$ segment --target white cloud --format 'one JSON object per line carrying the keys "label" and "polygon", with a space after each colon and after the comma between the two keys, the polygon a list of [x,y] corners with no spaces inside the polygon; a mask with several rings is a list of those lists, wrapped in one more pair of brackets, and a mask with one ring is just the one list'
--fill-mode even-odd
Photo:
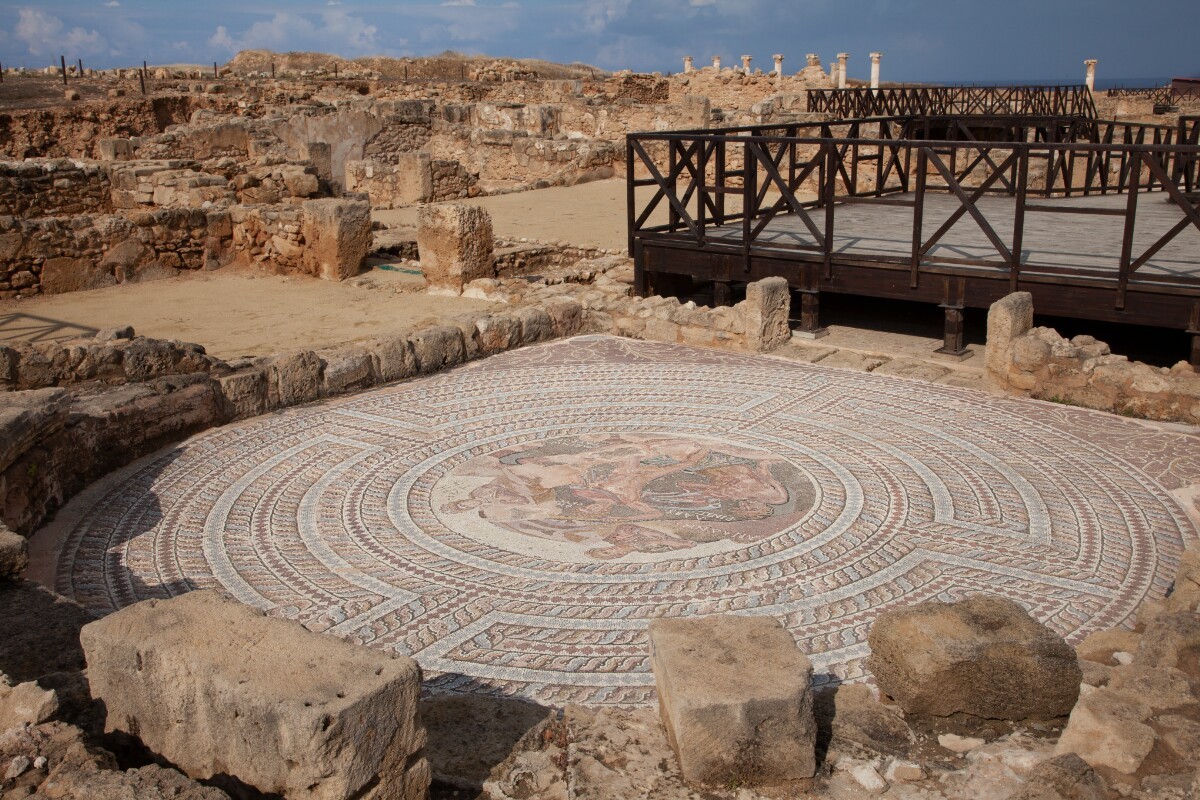
{"label": "white cloud", "polygon": [[689,4],[694,7],[706,7],[715,5],[716,0],[689,0]]}
{"label": "white cloud", "polygon": [[440,4],[443,6],[466,6],[475,7],[475,0],[446,0]]}
{"label": "white cloud", "polygon": [[103,4],[105,7],[114,8],[121,6],[119,0],[108,0]]}
{"label": "white cloud", "polygon": [[378,28],[361,18],[339,10],[323,11],[316,20],[310,15],[280,12],[265,20],[257,21],[239,35],[232,34],[226,26],[219,26],[208,40],[208,45],[229,51],[249,49],[294,50],[311,49],[347,55],[359,55],[378,52]]}
{"label": "white cloud", "polygon": [[107,53],[109,48],[105,39],[98,31],[75,27],[68,30],[61,19],[38,9],[22,8],[18,10],[18,20],[13,32],[17,39],[25,43],[30,54],[37,55],[61,53],[73,55],[77,57]]}
{"label": "white cloud", "polygon": [[586,28],[593,33],[601,33],[613,22],[625,16],[632,0],[589,0],[585,4],[583,11],[583,18]]}

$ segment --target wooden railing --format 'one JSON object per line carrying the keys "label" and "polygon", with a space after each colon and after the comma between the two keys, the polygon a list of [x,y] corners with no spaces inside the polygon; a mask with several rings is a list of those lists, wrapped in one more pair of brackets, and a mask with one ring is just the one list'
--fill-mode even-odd
{"label": "wooden railing", "polygon": [[808,112],[834,114],[843,119],[895,115],[914,116],[937,115],[1003,115],[1096,117],[1096,110],[1091,91],[1084,85],[979,87],[969,86],[921,86],[880,88],[808,89]]}
{"label": "wooden railing", "polygon": [[[1138,271],[1185,230],[1200,227],[1195,199],[1189,198],[1200,162],[1200,117],[1177,128],[1092,121],[1086,141],[1041,140],[1050,126],[1033,120],[1008,122],[1022,133],[1010,141],[980,141],[969,127],[943,121],[888,118],[849,122],[766,126],[718,131],[632,134],[627,139],[628,212],[631,256],[640,237],[664,237],[693,245],[741,252],[748,272],[752,256],[786,253],[822,264],[827,275],[832,276],[839,213],[854,204],[871,203],[912,208],[911,244],[903,255],[872,255],[869,260],[907,265],[914,288],[923,269],[984,271],[1007,276],[1014,290],[1024,271],[1078,278],[1085,276],[1113,284],[1116,308],[1123,308],[1130,281],[1189,286],[1200,294],[1200,278],[1187,275],[1147,275]],[[1117,273],[1032,262],[1023,245],[1026,217],[1032,214],[1080,214],[1116,217],[1123,228]],[[1165,193],[1178,211],[1178,221],[1151,243],[1139,245],[1135,235],[1140,197],[1150,192]],[[991,245],[986,254],[967,257],[940,252],[937,247],[954,225],[969,215]],[[784,215],[793,217],[807,234],[802,241],[764,243],[764,235],[773,221]],[[932,234],[925,231],[923,221],[930,196],[948,195],[957,201],[950,216]],[[1126,203],[1090,205],[1041,202],[1053,198],[1111,195],[1128,195]],[[950,129],[973,138],[926,140],[912,136],[919,130]],[[985,206],[979,201],[988,194],[1013,197],[1014,203]],[[651,216],[664,202],[669,210],[666,222],[651,224]],[[998,233],[997,213],[1013,226],[1009,235]],[[637,194],[646,187],[654,190],[648,199]]]}

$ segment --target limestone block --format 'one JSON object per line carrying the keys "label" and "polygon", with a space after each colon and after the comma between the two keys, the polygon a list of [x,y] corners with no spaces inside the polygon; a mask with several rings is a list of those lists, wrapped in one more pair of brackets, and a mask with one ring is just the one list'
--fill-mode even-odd
{"label": "limestone block", "polygon": [[37,442],[61,430],[66,423],[70,398],[65,389],[57,388],[0,393],[0,471],[7,469],[11,464]]}
{"label": "limestone block", "polygon": [[1071,752],[1048,759],[1035,766],[1018,790],[1008,800],[1108,800],[1107,783],[1084,760]]}
{"label": "limestone block", "polygon": [[704,784],[770,782],[811,777],[815,772],[815,725],[812,708],[811,663],[778,621],[768,617],[727,616],[653,620],[649,627],[650,653],[662,719],[686,780]]}
{"label": "limestone block", "polygon": [[582,316],[583,312],[582,306],[578,301],[567,298],[559,298],[545,302],[543,306],[551,319],[554,337],[565,337],[572,336],[580,332],[583,326]]}
{"label": "limestone block", "polygon": [[24,570],[28,563],[26,538],[10,531],[4,525],[0,523],[0,580],[18,575]]}
{"label": "limestone block", "polygon": [[1075,753],[1093,767],[1107,767],[1125,774],[1134,774],[1153,747],[1156,739],[1155,731],[1144,723],[1151,713],[1148,707],[1106,688],[1102,688],[1082,696],[1072,711],[1067,725],[1056,746],[1055,754]]}
{"label": "limestone block", "polygon": [[1032,294],[1028,292],[1015,292],[992,304],[988,312],[985,367],[993,375],[1004,376],[1011,361],[1011,347],[1013,342],[1031,329],[1033,325],[1033,309]]}
{"label": "limestone block", "polygon": [[368,342],[367,347],[372,357],[373,369],[378,380],[383,383],[398,381],[412,376],[417,373],[416,359],[407,337],[395,336]]}
{"label": "limestone block", "polygon": [[213,591],[198,591],[168,600],[150,600],[127,607],[81,629],[92,695],[106,705],[106,730],[130,734],[193,778],[202,780],[225,773],[263,792],[280,794],[294,800],[368,800],[425,798],[430,770],[421,753],[426,738],[417,710],[421,673],[415,661],[307,631],[300,624],[270,617]]}
{"label": "limestone block", "polygon": [[517,314],[521,324],[521,341],[526,344],[541,342],[553,338],[553,322],[546,310],[537,306],[528,306],[519,310]]}
{"label": "limestone block", "polygon": [[396,164],[387,164],[370,160],[346,162],[346,191],[367,192],[373,208],[393,208],[427,202],[433,199],[434,189],[431,155],[423,152],[395,154]]}
{"label": "limestone block", "polygon": [[370,250],[372,239],[369,203],[357,200],[335,199],[306,200],[302,206],[302,232],[306,243],[304,262],[306,270],[327,280],[343,280],[358,274],[363,261]]}
{"label": "limestone block", "polygon": [[1111,657],[1117,652],[1135,652],[1140,641],[1140,634],[1122,629],[1108,629],[1091,634],[1078,644],[1076,648],[1079,658],[1111,666],[1115,664]]}
{"label": "limestone block", "polygon": [[60,257],[48,259],[43,264],[41,275],[41,287],[44,294],[58,294],[99,288],[116,284],[117,280],[105,266],[87,258]]}
{"label": "limestone block", "polygon": [[1185,551],[1180,557],[1172,591],[1167,600],[1167,607],[1169,611],[1200,611],[1200,547],[1194,546]]}
{"label": "limestone block", "polygon": [[486,210],[478,206],[452,205],[428,205],[420,208],[417,240],[422,272],[430,287],[461,292],[464,284],[477,279],[494,277],[494,239],[492,221]]}
{"label": "limestone block", "polygon": [[881,691],[894,698],[906,713],[948,716],[959,712],[982,718],[1018,720],[1055,718],[1069,714],[1077,699],[1082,675],[1075,652],[1059,635],[1032,619],[1022,607],[1009,599],[978,595],[953,604],[932,601],[879,614],[868,635],[871,654],[867,663]]}
{"label": "limestone block", "polygon": [[100,138],[96,144],[96,156],[99,161],[130,161],[134,155],[134,147],[130,139],[124,138]]}
{"label": "limestone block", "polygon": [[314,351],[300,351],[292,353],[278,354],[260,360],[262,366],[266,366],[268,378],[268,402],[270,408],[282,408],[313,401],[319,397],[322,381],[321,377],[322,361]]}
{"label": "limestone block", "polygon": [[884,753],[903,754],[916,742],[915,736],[899,714],[877,701],[869,688],[863,685],[846,684],[837,688],[835,692],[820,693],[816,701],[817,705],[827,706],[829,702],[828,694],[832,694],[832,734],[834,742],[850,742]]}
{"label": "limestone block", "polygon": [[1193,695],[1192,681],[1184,671],[1167,667],[1150,667],[1133,664],[1112,669],[1107,687],[1131,700],[1146,706],[1155,714],[1175,710],[1195,703],[1196,699]]}
{"label": "limestone block", "polygon": [[354,347],[344,347],[319,351],[318,354],[323,363],[323,393],[327,395],[340,394],[374,385],[374,371],[370,353],[365,349]]}
{"label": "limestone block", "polygon": [[36,682],[31,681],[12,686],[0,675],[0,733],[22,725],[37,725],[51,719],[59,708],[59,701],[55,691],[41,688]]}
{"label": "limestone block", "polygon": [[465,349],[461,330],[456,327],[446,326],[436,326],[418,331],[409,337],[418,371],[422,374],[436,372],[461,363],[465,357]]}
{"label": "limestone block", "polygon": [[217,382],[220,389],[226,416],[231,420],[240,420],[260,415],[267,410],[267,376],[263,369],[252,368],[217,377]]}
{"label": "limestone block", "polygon": [[1135,663],[1142,666],[1178,668],[1195,678],[1200,678],[1200,613],[1186,612],[1160,614],[1145,630],[1135,656]]}
{"label": "limestone block", "polygon": [[521,343],[521,320],[510,314],[496,314],[476,320],[473,338],[480,353],[484,355],[490,355],[506,351]]}
{"label": "limestone block", "polygon": [[790,292],[786,279],[778,276],[747,284],[745,300],[735,306],[743,320],[747,348],[754,352],[769,352],[789,342],[792,334],[788,323],[790,307]]}
{"label": "limestone block", "polygon": [[175,771],[154,764],[125,771],[112,769],[90,770],[60,770],[48,779],[39,795],[59,800],[178,800],[228,800],[229,795],[218,789],[204,786]]}

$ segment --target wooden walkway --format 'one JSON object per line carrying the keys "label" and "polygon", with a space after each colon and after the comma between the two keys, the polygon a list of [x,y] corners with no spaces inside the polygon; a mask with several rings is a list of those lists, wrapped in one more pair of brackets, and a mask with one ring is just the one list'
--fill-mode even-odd
{"label": "wooden walkway", "polygon": [[[1022,275],[1036,275],[1038,266],[1117,274],[1121,255],[1124,218],[1116,216],[1035,212],[1026,211],[1022,244]],[[837,256],[875,258],[885,257],[908,258],[913,241],[913,208],[867,201],[837,207],[833,249]],[[977,223],[965,214],[927,254],[927,261],[988,260],[1007,270],[1007,265]],[[1178,276],[1200,278],[1200,231],[1190,225],[1138,270],[1136,275]],[[1142,253],[1180,220],[1181,212],[1162,192],[1139,195],[1133,252]],[[816,248],[817,241],[797,216],[783,214],[771,222],[755,241],[756,251],[784,251],[798,247]],[[981,197],[977,206],[1005,244],[1013,242],[1016,199],[1006,196]],[[926,239],[962,206],[952,195],[930,193],[926,195],[922,231]],[[1037,200],[1035,205],[1060,208],[1096,208],[1123,212],[1129,200],[1126,195],[1099,196]],[[708,229],[706,235],[710,241],[740,245],[743,231],[740,224]],[[823,210],[812,211],[817,226],[822,225]],[[911,194],[888,198],[912,200]]]}

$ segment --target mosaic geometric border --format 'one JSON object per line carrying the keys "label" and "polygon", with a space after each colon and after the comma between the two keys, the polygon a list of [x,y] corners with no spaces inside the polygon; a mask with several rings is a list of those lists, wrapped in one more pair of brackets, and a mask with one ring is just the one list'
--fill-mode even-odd
{"label": "mosaic geometric border", "polygon": [[[572,702],[638,704],[654,699],[644,629],[652,617],[717,613],[768,614],[780,619],[812,657],[819,681],[863,679],[867,629],[881,609],[987,591],[1012,597],[1070,640],[1126,622],[1144,597],[1164,594],[1183,546],[1198,539],[1195,528],[1168,492],[1200,480],[1200,440],[1104,414],[778,359],[589,335],[507,353],[450,372],[347,398],[281,412],[199,435],[146,461],[80,512],[60,554],[56,589],[99,613],[200,587],[220,587],[242,601],[356,642],[413,655],[426,670],[429,689],[517,694],[558,705]],[[589,458],[579,442],[685,442],[741,464],[756,463],[755,452],[811,485],[810,506],[777,528],[668,545],[671,549],[583,550],[496,527],[478,527],[454,500],[485,479],[472,465],[566,441]],[[670,520],[647,523],[670,535]]]}

